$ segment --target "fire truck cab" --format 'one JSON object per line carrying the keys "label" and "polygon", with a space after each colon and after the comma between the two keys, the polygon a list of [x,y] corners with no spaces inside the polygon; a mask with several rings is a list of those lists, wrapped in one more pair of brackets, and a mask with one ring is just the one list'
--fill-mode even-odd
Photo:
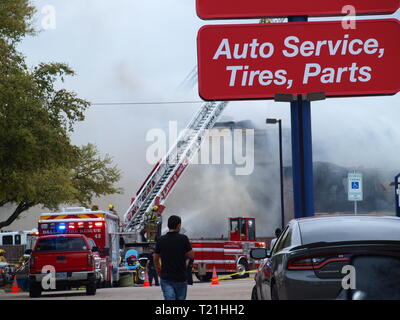
{"label": "fire truck cab", "polygon": [[242,217],[239,217],[235,218],[230,218],[230,241],[255,241],[256,239],[255,224],[255,218]]}
{"label": "fire truck cab", "polygon": [[96,269],[99,274],[100,280],[100,285],[108,287],[117,282],[119,277],[118,269],[119,263],[119,237],[118,233],[119,229],[119,217],[115,214],[108,211],[99,210],[94,206],[93,210],[82,207],[72,207],[70,208],[63,208],[62,212],[45,213],[41,214],[38,226],[40,236],[59,234],[82,234],[86,236],[92,244],[98,248],[98,255],[96,263]]}

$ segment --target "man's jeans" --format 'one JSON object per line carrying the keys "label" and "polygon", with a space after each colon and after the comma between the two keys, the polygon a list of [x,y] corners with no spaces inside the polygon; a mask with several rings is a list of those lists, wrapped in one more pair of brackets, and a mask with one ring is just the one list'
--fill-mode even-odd
{"label": "man's jeans", "polygon": [[184,300],[186,299],[187,291],[187,282],[174,282],[162,279],[160,279],[162,292],[163,292],[164,298],[166,300]]}

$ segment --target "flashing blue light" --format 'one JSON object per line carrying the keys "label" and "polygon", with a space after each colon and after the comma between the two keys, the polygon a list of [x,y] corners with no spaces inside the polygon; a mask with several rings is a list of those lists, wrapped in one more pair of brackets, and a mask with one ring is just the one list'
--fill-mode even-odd
{"label": "flashing blue light", "polygon": [[58,227],[59,230],[65,230],[66,228],[65,224],[60,224]]}

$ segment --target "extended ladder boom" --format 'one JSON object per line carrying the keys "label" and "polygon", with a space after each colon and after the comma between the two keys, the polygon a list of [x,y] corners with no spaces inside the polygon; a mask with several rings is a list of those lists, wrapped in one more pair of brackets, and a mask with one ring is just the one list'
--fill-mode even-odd
{"label": "extended ladder boom", "polygon": [[139,232],[144,226],[145,214],[154,204],[163,205],[167,197],[177,181],[184,171],[192,158],[201,147],[201,143],[207,132],[207,130],[212,128],[229,102],[208,102],[203,105],[189,124],[179,137],[174,145],[160,162],[156,166],[139,191],[136,197],[128,209],[124,216],[124,224],[125,222],[124,232]]}

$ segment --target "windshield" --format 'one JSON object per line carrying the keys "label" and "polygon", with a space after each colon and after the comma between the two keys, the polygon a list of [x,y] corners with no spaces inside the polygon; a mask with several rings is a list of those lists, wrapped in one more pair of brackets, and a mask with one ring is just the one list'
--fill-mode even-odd
{"label": "windshield", "polygon": [[84,240],[82,237],[57,237],[53,238],[44,238],[40,239],[36,248],[36,251],[42,252],[47,251],[77,251],[88,250],[88,249]]}

